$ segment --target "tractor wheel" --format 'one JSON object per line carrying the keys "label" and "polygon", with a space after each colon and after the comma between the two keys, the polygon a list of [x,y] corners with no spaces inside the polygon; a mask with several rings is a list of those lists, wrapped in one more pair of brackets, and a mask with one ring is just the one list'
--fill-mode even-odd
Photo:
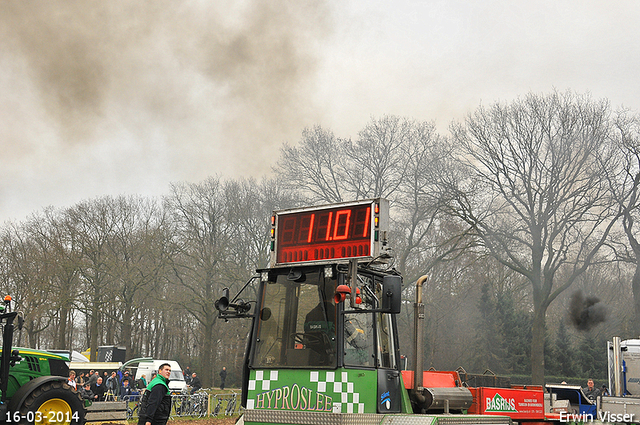
{"label": "tractor wheel", "polygon": [[20,410],[22,416],[29,419],[33,418],[34,422],[24,422],[25,424],[29,423],[37,425],[57,424],[72,425],[82,425],[85,421],[85,412],[83,400],[77,391],[71,387],[65,382],[56,381],[52,382],[48,382],[35,390],[28,396]]}

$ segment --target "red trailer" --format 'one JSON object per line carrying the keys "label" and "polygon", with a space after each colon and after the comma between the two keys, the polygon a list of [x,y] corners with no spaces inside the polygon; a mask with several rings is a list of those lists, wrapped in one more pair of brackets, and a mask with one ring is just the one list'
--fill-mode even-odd
{"label": "red trailer", "polygon": [[530,386],[526,387],[498,388],[485,387],[469,388],[473,396],[473,405],[468,409],[468,413],[473,414],[509,416],[513,419],[521,422],[542,421],[545,419],[544,405],[544,392],[542,386]]}
{"label": "red trailer", "polygon": [[[479,375],[460,374],[456,371],[439,371],[429,370],[422,373],[422,381],[427,397],[431,399],[428,410],[465,410],[467,414],[484,415],[507,416],[515,421],[532,423],[545,421],[544,400],[544,391],[542,386],[520,386],[510,385],[504,388],[498,387],[470,386],[468,382],[473,382]],[[403,371],[402,375],[405,386],[408,390],[414,389],[414,371]],[[494,378],[486,375],[481,378]]]}

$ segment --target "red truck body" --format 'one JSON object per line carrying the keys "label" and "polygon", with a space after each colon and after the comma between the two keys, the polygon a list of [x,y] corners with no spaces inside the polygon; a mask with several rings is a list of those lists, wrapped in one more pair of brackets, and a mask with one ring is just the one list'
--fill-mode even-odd
{"label": "red truck body", "polygon": [[512,388],[497,388],[479,387],[477,388],[469,388],[473,395],[474,402],[467,413],[474,414],[508,416],[515,420],[544,420],[545,416],[544,407],[544,393],[542,387]]}
{"label": "red truck body", "polygon": [[[471,414],[484,415],[507,416],[516,421],[523,422],[539,422],[545,420],[544,403],[544,391],[542,386],[512,386],[508,388],[490,387],[465,387],[472,393],[473,401],[467,412]],[[457,371],[423,371],[423,387],[432,388],[460,387],[462,381]],[[405,387],[410,390],[414,385],[414,371],[401,371]]]}

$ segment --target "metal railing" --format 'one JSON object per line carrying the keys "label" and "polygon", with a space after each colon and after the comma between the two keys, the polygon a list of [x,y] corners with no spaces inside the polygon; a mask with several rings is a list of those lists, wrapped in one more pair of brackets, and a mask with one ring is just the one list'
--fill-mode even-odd
{"label": "metal railing", "polygon": [[[210,390],[202,389],[193,394],[181,393],[172,395],[172,405],[171,418],[182,417],[199,417],[218,416],[223,415],[228,416],[233,415],[239,412],[241,407],[239,398],[240,394],[234,392],[228,393],[211,393]],[[138,417],[139,406],[141,395],[136,395],[123,398],[127,403],[127,419],[134,419]]]}
{"label": "metal railing", "polygon": [[127,406],[127,419],[132,419],[138,417],[139,406],[140,400],[142,396],[140,395],[133,395],[131,396],[127,396],[123,397],[123,401],[125,401]]}
{"label": "metal railing", "polygon": [[211,405],[210,416],[217,416],[221,414],[228,416],[232,415],[240,411],[240,405],[239,394],[234,392],[230,394],[212,394],[210,399]]}
{"label": "metal railing", "polygon": [[205,390],[200,390],[193,394],[182,394],[172,395],[172,417],[203,417],[208,415],[209,403],[209,393]]}

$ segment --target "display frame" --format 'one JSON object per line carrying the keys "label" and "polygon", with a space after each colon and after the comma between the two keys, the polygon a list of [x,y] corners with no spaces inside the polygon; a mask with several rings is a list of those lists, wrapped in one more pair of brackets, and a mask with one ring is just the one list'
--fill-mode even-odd
{"label": "display frame", "polygon": [[274,211],[271,220],[271,267],[279,267],[295,265],[340,263],[355,259],[359,261],[372,261],[385,251],[389,219],[389,202],[383,198],[377,198],[356,201]]}

